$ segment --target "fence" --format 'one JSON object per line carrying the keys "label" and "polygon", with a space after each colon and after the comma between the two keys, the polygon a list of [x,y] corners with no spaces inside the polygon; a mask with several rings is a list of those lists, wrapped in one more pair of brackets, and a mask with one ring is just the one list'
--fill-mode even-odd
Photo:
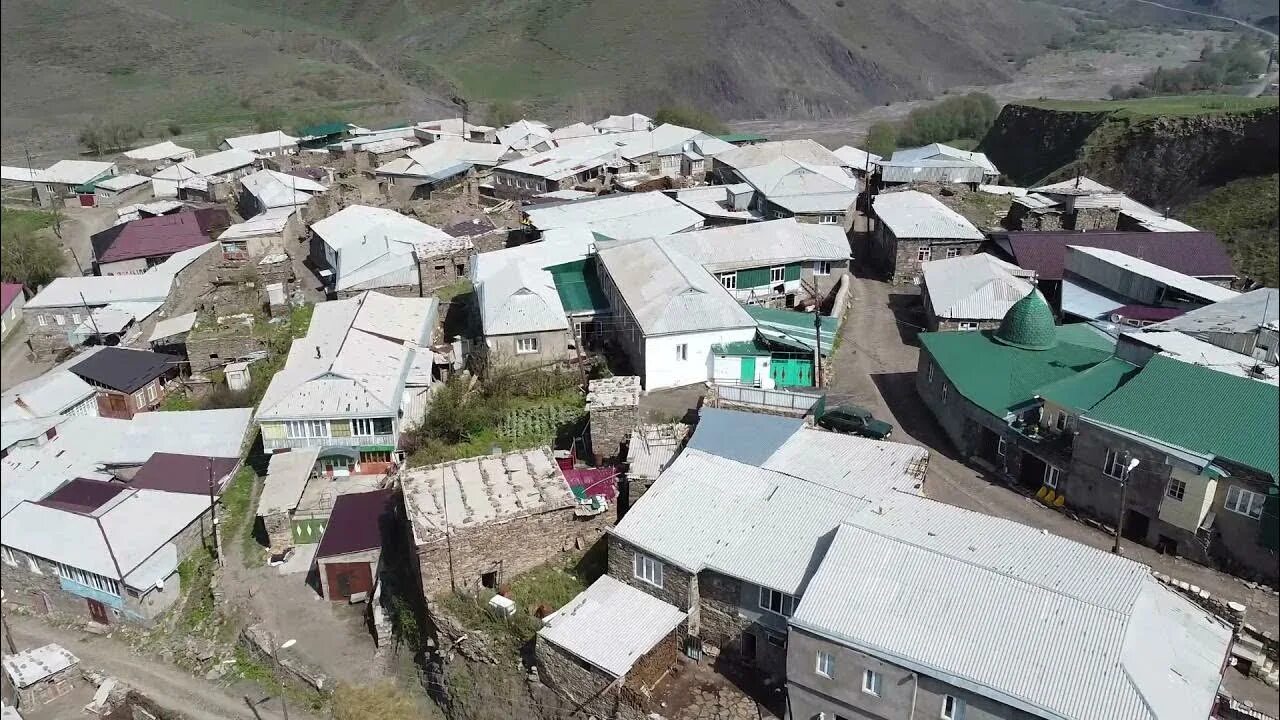
{"label": "fence", "polygon": [[812,411],[816,415],[821,413],[824,408],[825,394],[821,393],[780,390],[769,390],[744,386],[716,386],[715,392],[719,402],[769,408],[778,411],[799,414],[806,414]]}

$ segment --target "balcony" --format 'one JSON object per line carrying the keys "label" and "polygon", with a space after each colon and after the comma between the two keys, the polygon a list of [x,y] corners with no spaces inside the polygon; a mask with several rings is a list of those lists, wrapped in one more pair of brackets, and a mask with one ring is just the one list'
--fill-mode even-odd
{"label": "balcony", "polygon": [[370,446],[397,446],[397,436],[393,434],[368,435],[337,437],[281,438],[272,439],[263,438],[264,451],[270,452],[278,449],[293,448],[357,447]]}
{"label": "balcony", "polygon": [[1035,422],[1026,422],[1015,419],[1009,426],[1024,439],[1031,442],[1031,446],[1044,452],[1070,457],[1074,440],[1075,432],[1070,429],[1058,429],[1045,426]]}

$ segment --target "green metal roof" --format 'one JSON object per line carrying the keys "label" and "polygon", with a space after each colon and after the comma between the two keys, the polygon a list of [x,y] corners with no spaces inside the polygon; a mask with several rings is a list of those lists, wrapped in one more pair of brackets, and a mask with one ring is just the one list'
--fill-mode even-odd
{"label": "green metal roof", "polygon": [[[809,352],[813,351],[815,335],[812,313],[750,305],[744,307],[748,314],[757,322],[760,333],[765,339]],[[821,329],[822,355],[829,355],[833,347],[838,330],[838,321],[832,316],[822,316]]]}
{"label": "green metal roof", "polygon": [[746,142],[767,142],[768,139],[764,136],[752,133],[732,133],[728,134],[715,136],[716,138],[727,143]]}
{"label": "green metal roof", "polygon": [[1033,289],[1030,293],[1013,305],[1006,313],[994,337],[998,341],[1014,347],[1029,350],[1045,350],[1051,348],[1057,340],[1053,313],[1039,290]]}
{"label": "green metal roof", "polygon": [[344,133],[349,129],[347,123],[335,121],[301,128],[297,129],[298,134],[304,137],[322,137]]}
{"label": "green metal roof", "polygon": [[1275,386],[1157,355],[1131,380],[1097,404],[1086,417],[1196,452],[1212,455],[1270,473],[1275,484],[1280,453],[1277,429],[1280,424],[1280,390]]}
{"label": "green metal roof", "polygon": [[731,356],[768,356],[771,354],[769,350],[759,347],[755,342],[745,341],[734,341],[734,342],[714,344],[711,349],[713,354]]}
{"label": "green metal roof", "polygon": [[1115,358],[1110,358],[1081,373],[1063,379],[1042,387],[1038,394],[1043,398],[1063,407],[1080,412],[1089,410],[1137,374],[1140,368],[1125,361]]}
{"label": "green metal roof", "polygon": [[569,313],[607,310],[609,306],[594,268],[589,265],[587,258],[544,268],[551,274],[559,296],[565,311]]}
{"label": "green metal roof", "polygon": [[960,394],[992,414],[1003,418],[1014,408],[1031,400],[1050,384],[1081,373],[1109,358],[1114,352],[1115,340],[1084,323],[1055,328],[1055,346],[1044,350],[1028,350],[996,341],[991,331],[921,333],[918,337],[941,371]]}

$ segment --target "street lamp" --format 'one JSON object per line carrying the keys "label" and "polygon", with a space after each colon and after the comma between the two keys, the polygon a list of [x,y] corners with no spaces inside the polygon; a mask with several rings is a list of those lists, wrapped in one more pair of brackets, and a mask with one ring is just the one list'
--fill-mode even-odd
{"label": "street lamp", "polygon": [[[1121,480],[1121,496],[1118,516],[1112,552],[1115,554],[1120,554],[1120,543],[1123,530],[1127,499],[1127,490],[1130,473],[1141,463],[1138,458],[1129,459],[1123,470]],[[1125,457],[1128,458],[1128,452]]]}

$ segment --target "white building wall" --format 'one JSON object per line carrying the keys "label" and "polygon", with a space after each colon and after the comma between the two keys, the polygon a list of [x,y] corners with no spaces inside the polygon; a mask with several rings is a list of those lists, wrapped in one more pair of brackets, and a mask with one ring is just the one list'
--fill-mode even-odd
{"label": "white building wall", "polygon": [[153,177],[151,181],[154,198],[164,198],[177,197],[178,193],[178,181],[158,178]]}
{"label": "white building wall", "polygon": [[[725,356],[712,354],[712,373],[710,378],[714,383],[724,385],[741,385],[742,356]],[[756,367],[755,372],[756,386],[765,389],[772,389],[776,386],[770,375],[770,358],[766,356],[759,356],[754,358]]]}
{"label": "white building wall", "polygon": [[[645,367],[644,386],[646,391],[705,382],[712,377],[714,356],[711,350],[712,345],[731,342],[751,342],[756,332],[754,327],[742,328],[649,337],[645,339]],[[684,360],[678,360],[677,347],[682,344],[687,346]]]}

